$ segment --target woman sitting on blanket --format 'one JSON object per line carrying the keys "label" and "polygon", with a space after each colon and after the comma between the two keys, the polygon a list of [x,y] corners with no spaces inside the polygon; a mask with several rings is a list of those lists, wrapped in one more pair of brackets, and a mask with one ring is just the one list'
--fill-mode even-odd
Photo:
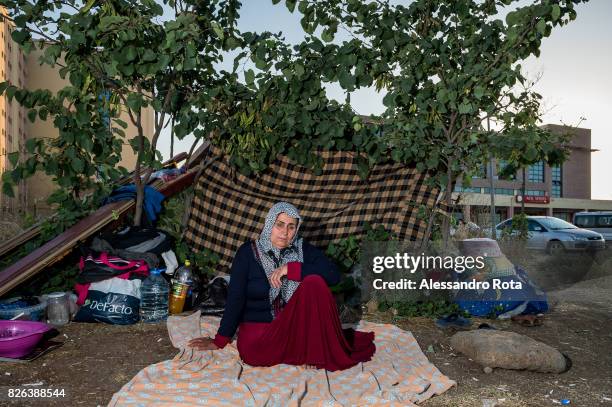
{"label": "woman sitting on blanket", "polygon": [[302,221],[296,208],[289,203],[281,202],[274,205],[267,215],[262,233],[257,241],[244,243],[238,250],[231,266],[231,277],[225,310],[215,339],[204,337],[191,340],[188,345],[200,350],[213,350],[222,348],[229,343],[238,328],[237,346],[241,359],[251,366],[270,366],[278,364],[305,365],[332,371],[345,369],[371,359],[375,351],[374,334],[342,329],[334,299],[328,287],[339,282],[340,276],[334,264],[319,250],[298,236],[298,230]]}

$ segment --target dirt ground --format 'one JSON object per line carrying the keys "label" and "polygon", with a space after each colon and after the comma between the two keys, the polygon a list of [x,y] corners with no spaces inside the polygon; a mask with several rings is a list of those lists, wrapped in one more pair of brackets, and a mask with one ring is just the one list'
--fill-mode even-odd
{"label": "dirt ground", "polygon": [[[511,330],[544,342],[567,354],[573,361],[573,369],[563,374],[546,374],[498,369],[486,375],[480,366],[449,348],[449,338],[453,334],[436,328],[432,320],[421,318],[397,318],[388,313],[366,314],[368,320],[395,324],[413,333],[427,356],[442,372],[457,382],[457,386],[444,394],[428,400],[423,406],[483,406],[483,400],[490,399],[497,406],[545,406],[561,404],[561,399],[569,399],[572,406],[595,406],[612,405],[612,292],[612,269],[606,266],[603,272],[581,274],[581,282],[557,284],[549,294],[552,311],[546,314],[544,326],[525,328],[508,321],[485,321],[500,329]],[[64,345],[32,362],[21,364],[0,363],[0,405],[30,405],[85,406],[107,405],[113,395],[139,371],[148,365],[171,358],[177,353],[171,345],[164,324],[123,326],[71,323],[62,328],[55,340],[63,340]],[[10,388],[42,381],[42,387],[64,389],[67,397],[36,403],[31,400],[9,402],[5,392]],[[483,321],[474,320],[474,326]]]}

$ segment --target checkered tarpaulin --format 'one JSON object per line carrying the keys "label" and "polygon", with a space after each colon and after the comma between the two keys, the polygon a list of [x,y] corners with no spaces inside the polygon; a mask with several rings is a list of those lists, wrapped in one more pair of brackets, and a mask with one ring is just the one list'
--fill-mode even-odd
{"label": "checkered tarpaulin", "polygon": [[[324,165],[322,174],[315,176],[313,172],[293,163],[287,157],[281,156],[263,173],[258,176],[247,177],[237,172],[223,159],[214,160],[203,172],[198,180],[185,235],[186,240],[192,250],[199,251],[206,247],[221,256],[221,268],[229,267],[235,253],[242,243],[257,238],[263,226],[265,216],[272,205],[279,201],[288,201],[297,207],[304,221],[300,228],[301,235],[314,245],[324,248],[330,243],[353,235],[358,236],[364,234],[364,223],[368,222],[374,226],[381,224],[404,240],[419,240],[423,235],[427,226],[417,215],[421,204],[433,209],[436,197],[433,189],[425,183],[426,176],[415,169],[397,164],[379,164],[371,170],[368,178],[363,180],[359,177],[354,152],[320,152]],[[219,153],[212,149],[206,160]]]}

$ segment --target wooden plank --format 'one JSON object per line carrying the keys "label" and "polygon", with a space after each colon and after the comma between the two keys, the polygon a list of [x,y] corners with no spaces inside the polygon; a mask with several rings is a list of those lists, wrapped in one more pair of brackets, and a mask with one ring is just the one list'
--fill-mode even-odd
{"label": "wooden plank", "polygon": [[[0,258],[13,250],[40,235],[41,231],[41,223],[38,222],[16,236],[0,245]],[[185,152],[182,152],[163,163],[164,167],[174,163],[178,163],[187,159],[189,155]],[[118,181],[118,185],[124,185],[128,184],[133,176],[133,171],[132,174],[123,178]]]}
{"label": "wooden plank", "polygon": [[17,247],[36,237],[40,234],[41,230],[41,223],[36,223],[12,238],[0,245],[0,258]]}
{"label": "wooden plank", "polygon": [[[124,214],[135,206],[135,200],[115,202],[105,205],[64,232],[26,256],[0,272],[0,296],[4,294],[34,275],[63,258],[73,250],[77,245],[85,240],[102,228]],[[173,180],[162,185],[158,190],[166,196],[169,197],[183,190],[192,183],[198,170],[197,167]]]}
{"label": "wooden plank", "polygon": [[190,169],[197,165],[199,165],[210,147],[211,145],[209,140],[205,140],[202,145],[197,148],[192,154],[189,158],[185,165],[186,165],[187,169]]}

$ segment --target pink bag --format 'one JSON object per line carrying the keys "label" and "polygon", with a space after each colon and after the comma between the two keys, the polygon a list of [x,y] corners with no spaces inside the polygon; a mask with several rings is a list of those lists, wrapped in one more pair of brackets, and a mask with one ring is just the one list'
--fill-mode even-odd
{"label": "pink bag", "polygon": [[81,257],[79,264],[81,272],[77,278],[76,283],[74,288],[78,295],[77,304],[82,306],[86,299],[91,283],[106,280],[115,277],[128,280],[137,279],[144,280],[149,274],[149,269],[147,263],[143,260],[127,260],[114,256],[109,256],[107,252],[102,252],[97,258],[91,255],[85,257]]}

